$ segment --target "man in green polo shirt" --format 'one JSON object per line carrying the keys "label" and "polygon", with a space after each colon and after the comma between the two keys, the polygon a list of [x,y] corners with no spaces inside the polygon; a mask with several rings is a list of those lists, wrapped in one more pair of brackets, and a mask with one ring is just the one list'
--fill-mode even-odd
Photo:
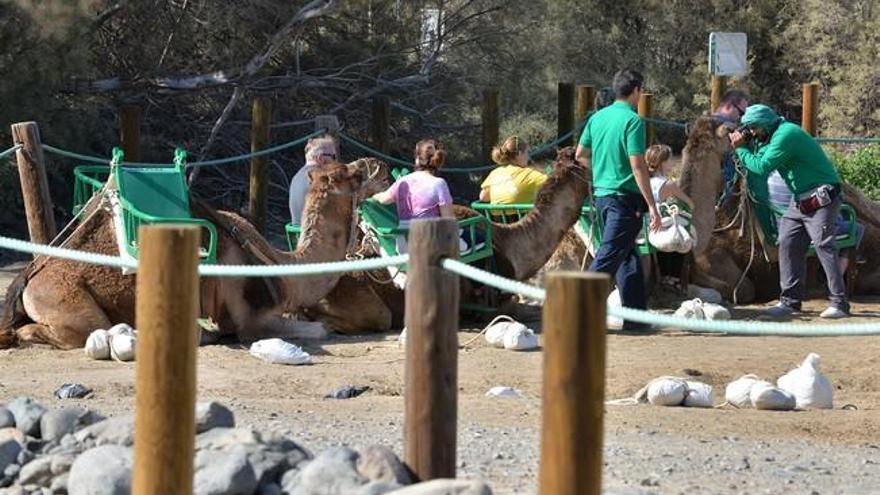
{"label": "man in green polo shirt", "polygon": [[[586,164],[591,164],[595,206],[604,224],[601,244],[588,270],[613,275],[624,307],[647,309],[647,295],[640,262],[635,249],[636,239],[643,224],[643,214],[649,211],[652,229],[659,229],[660,219],[649,184],[649,175],[644,159],[646,140],[644,123],[635,111],[641,93],[643,78],[637,71],[626,69],[615,74],[613,85],[616,101],[593,115],[588,121],[580,138],[576,154],[578,160]],[[642,329],[643,325],[626,321],[623,329]]]}
{"label": "man in green polo shirt", "polygon": [[779,303],[767,311],[768,315],[776,317],[788,316],[800,310],[805,291],[806,259],[811,240],[826,276],[831,304],[820,316],[824,318],[843,318],[850,314],[835,241],[835,224],[841,205],[841,181],[835,168],[816,140],[797,125],[780,117],[768,106],[759,104],[747,107],[740,123],[754,134],[754,139],[746,139],[742,132],[731,132],[730,139],[743,166],[755,174],[766,176],[777,169],[793,195],[792,202],[778,223],[778,237],[781,293]]}

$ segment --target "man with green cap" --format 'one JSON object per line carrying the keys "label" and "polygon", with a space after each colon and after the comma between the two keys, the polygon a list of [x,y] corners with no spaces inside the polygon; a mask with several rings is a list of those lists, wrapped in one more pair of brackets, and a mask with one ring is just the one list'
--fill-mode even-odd
{"label": "man with green cap", "polygon": [[792,202],[778,224],[780,279],[781,293],[779,303],[766,312],[769,316],[780,317],[787,316],[799,311],[805,294],[806,256],[811,241],[825,273],[829,289],[831,305],[820,315],[824,318],[843,318],[850,314],[835,241],[835,223],[841,204],[841,181],[833,165],[816,140],[797,125],[779,116],[767,105],[757,104],[748,107],[741,120],[742,128],[730,134],[730,140],[742,165],[751,172],[765,177],[777,169],[793,195]]}

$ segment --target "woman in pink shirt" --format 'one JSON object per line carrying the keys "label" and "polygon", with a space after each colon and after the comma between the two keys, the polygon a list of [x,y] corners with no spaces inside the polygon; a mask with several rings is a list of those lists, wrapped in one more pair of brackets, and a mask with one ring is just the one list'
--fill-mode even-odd
{"label": "woman in pink shirt", "polygon": [[444,179],[434,176],[445,163],[445,153],[434,139],[418,141],[415,150],[414,172],[400,178],[388,189],[373,196],[375,200],[383,204],[396,203],[398,215],[403,227],[411,220],[443,217],[454,218],[452,198],[448,187]]}

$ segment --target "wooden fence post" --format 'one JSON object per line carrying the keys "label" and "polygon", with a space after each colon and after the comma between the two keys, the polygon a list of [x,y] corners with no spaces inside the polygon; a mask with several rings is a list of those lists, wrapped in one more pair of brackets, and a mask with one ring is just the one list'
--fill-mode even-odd
{"label": "wooden fence post", "polygon": [[490,88],[483,91],[482,126],[482,159],[488,163],[491,159],[491,152],[493,147],[498,144],[500,131],[499,115],[500,101],[500,94],[498,88]]}
{"label": "wooden fence post", "polygon": [[[587,117],[595,108],[596,87],[592,85],[578,85],[576,88],[576,105],[575,116],[576,124],[579,125],[584,122]],[[576,134],[574,141],[576,144],[580,136]]]}
{"label": "wooden fence post", "polygon": [[[565,134],[573,130],[575,123],[574,119],[575,91],[574,85],[570,83],[558,82],[557,109],[557,138],[561,138]],[[566,146],[571,144],[571,139],[566,142],[562,142],[559,146]]]}
{"label": "wooden fence post", "polygon": [[136,321],[139,334],[136,367],[136,407],[133,488],[134,495],[155,495],[192,493],[195,420],[197,324],[199,302],[198,255],[200,232],[193,226],[169,225],[140,227],[140,262],[137,278]]}
{"label": "wooden fence post", "polygon": [[710,105],[710,114],[713,114],[717,109],[720,103],[721,98],[726,91],[727,83],[727,76],[713,75],[711,82]]}
{"label": "wooden fence post", "polygon": [[547,299],[543,309],[544,335],[542,421],[539,491],[540,495],[600,495],[602,468],[604,387],[606,352],[606,300],[610,287],[610,278],[604,274],[581,272],[556,272],[547,275]]}
{"label": "wooden fence post", "polygon": [[141,135],[142,107],[138,105],[123,105],[120,109],[120,141],[126,161],[137,162],[141,161],[142,156],[141,149]]}
{"label": "wooden fence post", "polygon": [[13,143],[23,145],[16,153],[21,187],[30,238],[32,242],[40,244],[49,244],[57,233],[52,204],[48,183],[44,157],[38,125],[34,122],[15,123],[11,127]]}
{"label": "wooden fence post", "polygon": [[454,478],[456,472],[457,392],[459,289],[458,276],[442,268],[439,263],[442,258],[458,258],[459,226],[453,219],[433,219],[413,222],[410,230],[409,243],[410,260],[405,297],[406,302],[405,317],[407,331],[405,377],[405,415],[404,422],[405,462],[420,481],[438,478]]}
{"label": "wooden fence post", "polygon": [[818,82],[812,82],[803,85],[802,128],[812,136],[816,136],[818,129],[819,93],[820,86]]}
{"label": "wooden fence post", "polygon": [[[268,201],[267,197],[268,185],[268,156],[251,157],[251,162],[249,182],[249,202],[248,213],[251,222],[260,233],[265,232],[266,214]],[[260,151],[268,146],[270,139],[270,127],[272,108],[272,102],[268,97],[260,96],[254,98],[252,106],[251,152]]]}
{"label": "wooden fence post", "polygon": [[[638,112],[641,117],[648,119],[652,119],[654,116],[654,108],[653,93],[642,93],[638,103]],[[651,122],[646,121],[645,125],[646,133],[646,144],[649,146],[654,143],[656,134],[655,125]]]}
{"label": "wooden fence post", "polygon": [[390,99],[386,96],[373,97],[372,112],[372,144],[380,151],[386,154],[390,153]]}

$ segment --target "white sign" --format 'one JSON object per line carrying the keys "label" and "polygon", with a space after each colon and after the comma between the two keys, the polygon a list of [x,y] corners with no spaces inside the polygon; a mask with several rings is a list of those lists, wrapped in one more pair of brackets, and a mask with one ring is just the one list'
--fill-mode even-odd
{"label": "white sign", "polygon": [[734,33],[712,32],[709,38],[709,70],[710,74],[728,76],[742,75],[748,73],[747,50],[747,35],[744,33]]}

